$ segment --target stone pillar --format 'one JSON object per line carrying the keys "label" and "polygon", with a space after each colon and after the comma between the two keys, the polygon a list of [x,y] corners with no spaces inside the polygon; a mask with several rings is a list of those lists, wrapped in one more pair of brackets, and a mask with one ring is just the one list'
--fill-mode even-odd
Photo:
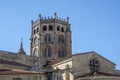
{"label": "stone pillar", "polygon": [[69,68],[69,65],[66,65],[66,69],[65,76],[65,80],[70,80]]}

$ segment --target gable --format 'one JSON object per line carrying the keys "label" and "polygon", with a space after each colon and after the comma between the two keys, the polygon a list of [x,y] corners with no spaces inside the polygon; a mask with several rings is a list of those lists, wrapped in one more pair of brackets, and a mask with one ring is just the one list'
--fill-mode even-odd
{"label": "gable", "polygon": [[87,53],[82,53],[76,54],[72,56],[73,62],[73,67],[74,75],[77,75],[75,76],[86,74],[91,72],[90,65],[90,60],[94,59],[98,61],[99,66],[99,70],[97,71],[101,72],[110,73],[114,73],[115,68],[115,64],[107,59],[103,57],[95,52],[85,52]]}

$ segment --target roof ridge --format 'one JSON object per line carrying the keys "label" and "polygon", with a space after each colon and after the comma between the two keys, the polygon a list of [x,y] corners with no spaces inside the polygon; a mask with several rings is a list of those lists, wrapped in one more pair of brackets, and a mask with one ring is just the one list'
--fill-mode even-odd
{"label": "roof ridge", "polygon": [[91,52],[86,52],[73,54],[73,56],[81,55],[90,54],[94,53],[95,54],[101,57],[111,63],[115,65],[115,63],[104,57],[98,53],[94,51],[89,51]]}
{"label": "roof ridge", "polygon": [[13,52],[2,50],[0,50],[0,52],[9,53],[14,53],[15,54],[17,52]]}
{"label": "roof ridge", "polygon": [[7,64],[20,66],[24,66],[31,67],[31,66],[18,62],[9,60],[0,59],[0,63]]}

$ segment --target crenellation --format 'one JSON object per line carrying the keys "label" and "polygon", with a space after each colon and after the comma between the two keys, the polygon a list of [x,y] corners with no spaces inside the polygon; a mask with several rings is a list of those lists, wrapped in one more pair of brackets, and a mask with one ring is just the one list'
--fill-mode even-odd
{"label": "crenellation", "polygon": [[38,19],[35,21],[32,20],[31,22],[33,26],[34,27],[39,24],[39,20],[42,22],[47,22],[45,23],[51,22],[55,20],[60,23],[67,24],[68,24],[69,18],[68,16],[66,19],[64,19],[60,17],[58,19],[58,17],[56,13],[54,15],[54,19],[51,15],[51,18],[50,16],[46,17],[42,17],[40,13],[39,15],[39,19]]}
{"label": "crenellation", "polygon": [[51,18],[52,19],[53,19],[52,15]]}
{"label": "crenellation", "polygon": [[54,13],[54,17],[56,20],[57,16],[57,13]]}
{"label": "crenellation", "polygon": [[67,22],[69,22],[69,17],[67,17]]}
{"label": "crenellation", "polygon": [[[73,53],[67,51],[71,51],[71,47],[67,47],[70,46],[71,46],[71,42],[70,40],[72,39],[67,39],[67,42],[66,40],[66,36],[72,32],[68,31],[67,35],[66,32],[65,33],[67,27],[69,27],[67,20],[57,16],[57,13],[54,13],[54,18],[50,17],[51,16],[46,17],[42,17],[40,14],[39,18],[40,18],[39,20],[41,21],[36,20],[35,23],[34,21],[32,27],[35,27],[31,29],[33,30],[31,31],[35,31],[32,34],[33,41],[31,41],[31,54],[33,57],[35,53],[36,54],[39,55],[37,56],[42,55],[41,58],[45,59],[47,58],[48,60],[51,59],[55,59],[60,58],[60,55],[59,57],[58,52],[60,52],[60,54],[65,54],[61,56],[66,56],[71,54]],[[46,57],[45,58],[44,51],[45,50],[49,50],[50,48],[51,53],[50,51],[51,55],[48,55],[52,57]],[[34,44],[35,40],[35,36],[37,36],[37,41],[39,37],[40,38],[40,42],[37,42],[41,44]],[[39,34],[36,33],[36,32],[37,28],[40,28],[39,32],[38,30]],[[68,36],[68,37],[72,38],[69,36]],[[41,34],[43,35],[38,35]],[[64,45],[67,44],[69,45]],[[59,45],[58,47],[56,46]],[[57,50],[55,49],[58,48]],[[67,49],[69,50],[66,50]]]}
{"label": "crenellation", "polygon": [[31,24],[33,25],[33,20],[31,20]]}
{"label": "crenellation", "polygon": [[32,26],[32,27],[36,27],[34,26],[39,25],[39,19],[35,20],[37,21],[33,21]]}
{"label": "crenellation", "polygon": [[39,18],[41,19],[41,14],[39,14]]}
{"label": "crenellation", "polygon": [[64,25],[68,25],[69,24],[65,21],[63,21],[59,19],[57,20],[56,21],[56,22]]}

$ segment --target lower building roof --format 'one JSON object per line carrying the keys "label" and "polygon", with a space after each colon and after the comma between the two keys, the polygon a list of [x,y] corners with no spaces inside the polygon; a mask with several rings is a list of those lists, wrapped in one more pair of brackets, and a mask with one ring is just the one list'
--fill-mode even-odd
{"label": "lower building roof", "polygon": [[96,72],[98,73],[89,73],[76,77],[77,78],[89,77],[102,76],[109,76],[120,77],[120,75],[113,74],[101,72]]}
{"label": "lower building roof", "polygon": [[18,75],[31,74],[41,74],[43,73],[32,71],[28,71],[15,69],[0,69],[0,75]]}
{"label": "lower building roof", "polygon": [[13,61],[11,61],[0,59],[0,64],[5,64],[9,65],[22,66],[27,67],[31,67],[31,66],[17,62]]}

